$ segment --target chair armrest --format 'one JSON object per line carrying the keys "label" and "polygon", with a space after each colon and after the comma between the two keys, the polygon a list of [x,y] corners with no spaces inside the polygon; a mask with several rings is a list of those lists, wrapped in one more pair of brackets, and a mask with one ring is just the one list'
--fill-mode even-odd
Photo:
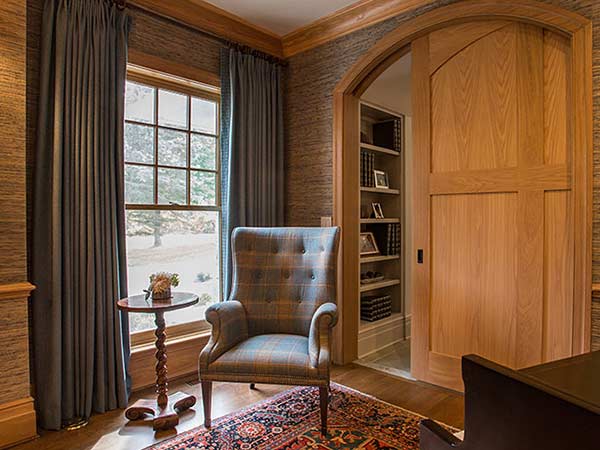
{"label": "chair armrest", "polygon": [[463,441],[462,441],[432,420],[427,419],[420,422],[420,450],[446,450],[454,448],[460,448]]}
{"label": "chair armrest", "polygon": [[336,325],[338,319],[337,306],[333,303],[324,303],[317,309],[312,317],[309,334],[309,353],[311,366],[325,371],[324,375],[329,372],[329,361],[330,345],[329,345],[331,329]]}
{"label": "chair armrest", "polygon": [[206,320],[212,325],[211,336],[209,341],[200,354],[199,361],[199,370],[207,369],[209,364],[216,360],[221,355],[239,343],[248,338],[248,327],[245,309],[241,303],[237,301],[226,301],[212,305],[206,310],[205,315]]}

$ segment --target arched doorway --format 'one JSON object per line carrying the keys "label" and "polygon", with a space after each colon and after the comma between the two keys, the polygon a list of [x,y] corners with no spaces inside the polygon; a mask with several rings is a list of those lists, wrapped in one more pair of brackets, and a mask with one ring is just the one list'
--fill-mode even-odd
{"label": "arched doorway", "polygon": [[[343,229],[339,276],[340,307],[342,318],[337,341],[336,361],[345,363],[353,361],[357,353],[359,280],[359,205],[357,200],[360,196],[359,173],[359,131],[357,126],[360,96],[380,74],[400,57],[413,42],[437,30],[466,22],[499,20],[531,24],[564,36],[570,44],[569,97],[569,145],[573,152],[567,175],[572,192],[573,220],[571,233],[573,237],[572,270],[572,333],[569,337],[572,353],[580,353],[589,349],[590,332],[591,246],[592,112],[591,107],[591,24],[587,19],[564,10],[537,2],[522,1],[517,2],[466,1],[437,9],[420,16],[387,35],[353,66],[334,90],[334,199],[335,221]],[[413,327],[430,327],[429,320],[428,298],[422,298],[431,282],[430,272],[422,273],[428,265],[428,261],[411,272],[414,290],[420,298],[413,298],[413,305],[419,312],[413,316]],[[413,248],[428,248],[429,235],[414,236],[410,239],[420,239]],[[426,331],[420,334],[426,337],[418,342],[420,352],[431,352]],[[422,364],[427,364],[428,358],[422,355]],[[419,187],[427,189],[427,182]],[[413,231],[420,227],[413,224]],[[420,151],[418,143],[414,151]]]}

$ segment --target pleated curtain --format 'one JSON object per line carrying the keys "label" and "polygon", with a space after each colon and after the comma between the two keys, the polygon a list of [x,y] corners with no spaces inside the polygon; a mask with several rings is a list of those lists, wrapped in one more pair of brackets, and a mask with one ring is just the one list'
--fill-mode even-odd
{"label": "pleated curtain", "polygon": [[221,51],[221,94],[222,98],[221,119],[221,161],[222,167],[223,241],[224,293],[228,298],[231,285],[231,271],[230,236],[233,229],[240,226],[267,227],[284,225],[284,145],[283,120],[282,65],[259,56],[233,48],[228,48]]}
{"label": "pleated curtain", "polygon": [[125,255],[123,137],[124,95],[128,36],[130,24],[129,15],[107,0],[46,0],[43,17],[37,147],[34,172],[33,240],[31,248],[32,278],[36,288],[32,299],[33,322],[33,364],[36,404],[41,427],[54,430],[73,420],[127,405],[126,364],[129,357],[128,319],[117,310],[115,302],[126,295],[127,284]]}

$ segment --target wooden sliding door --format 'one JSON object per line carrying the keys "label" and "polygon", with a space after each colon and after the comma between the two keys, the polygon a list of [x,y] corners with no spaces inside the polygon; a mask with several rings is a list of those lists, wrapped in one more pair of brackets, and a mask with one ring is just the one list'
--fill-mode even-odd
{"label": "wooden sliding door", "polygon": [[576,221],[586,219],[577,216],[573,169],[579,157],[573,150],[569,117],[573,112],[571,100],[571,39],[534,25],[491,19],[449,26],[420,38],[412,43],[413,71],[414,204],[413,243],[416,253],[413,276],[412,369],[415,378],[461,390],[460,357],[471,352],[516,369],[571,355],[578,348],[573,341],[575,287]]}

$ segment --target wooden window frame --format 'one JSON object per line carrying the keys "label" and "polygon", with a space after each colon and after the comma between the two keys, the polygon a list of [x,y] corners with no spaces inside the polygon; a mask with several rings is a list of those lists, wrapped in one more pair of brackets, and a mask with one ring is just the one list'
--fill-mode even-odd
{"label": "wooden window frame", "polygon": [[[125,210],[206,211],[218,213],[219,282],[219,302],[223,296],[221,250],[222,207],[221,202],[220,121],[220,110],[221,106],[220,89],[216,75],[134,51],[129,53],[129,63],[127,67],[127,81],[138,83],[155,89],[155,106],[153,124],[124,119],[124,124],[130,123],[154,128],[154,163],[123,162],[125,166],[151,167],[154,171],[153,203],[145,204],[125,204]],[[158,96],[159,89],[187,95],[187,129],[182,129],[158,124]],[[186,133],[187,147],[187,163],[185,167],[178,167],[160,164],[158,160],[158,133],[160,129],[172,130]],[[160,168],[186,170],[186,204],[158,204],[158,172]],[[209,136],[216,139],[215,169],[198,169],[191,166],[191,135]],[[217,104],[215,134],[193,131],[191,120],[193,97],[211,101]],[[191,205],[191,175],[195,172],[215,174],[215,205]],[[169,338],[180,341],[197,340],[199,336],[206,336],[211,326],[204,319],[169,326]],[[133,351],[147,351],[149,345],[155,340],[154,328],[130,333],[130,341]]]}

